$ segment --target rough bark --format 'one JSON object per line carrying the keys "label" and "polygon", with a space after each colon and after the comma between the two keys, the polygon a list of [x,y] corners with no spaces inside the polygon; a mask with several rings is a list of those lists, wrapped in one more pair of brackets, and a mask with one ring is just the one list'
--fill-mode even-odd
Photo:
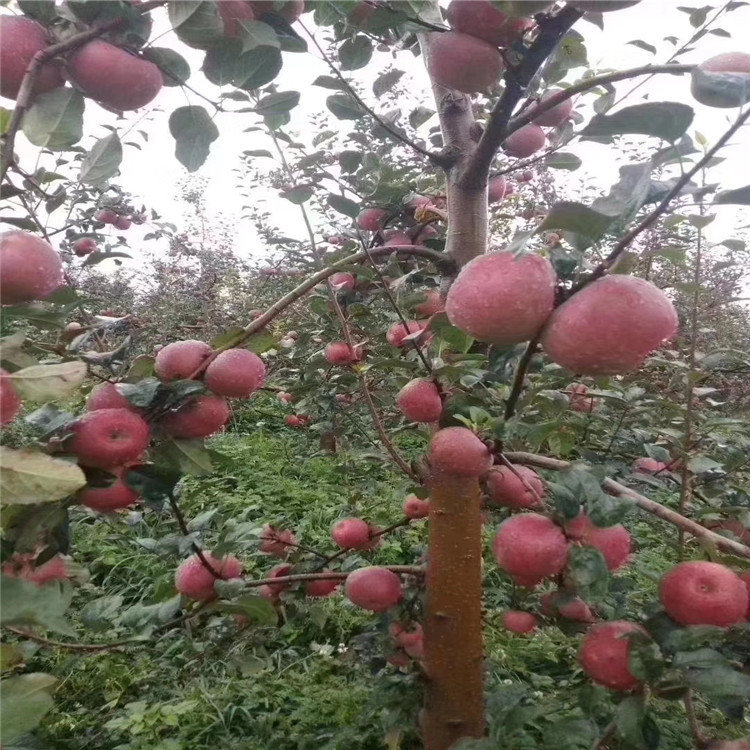
{"label": "rough bark", "polygon": [[481,620],[482,578],[482,549],[479,487],[477,480],[439,474],[432,477],[430,483],[430,499],[428,563],[426,580],[427,596],[424,630],[426,685],[424,710],[420,716],[424,745],[427,750],[447,750],[462,737],[482,737],[484,732],[483,670],[482,665],[483,646]]}

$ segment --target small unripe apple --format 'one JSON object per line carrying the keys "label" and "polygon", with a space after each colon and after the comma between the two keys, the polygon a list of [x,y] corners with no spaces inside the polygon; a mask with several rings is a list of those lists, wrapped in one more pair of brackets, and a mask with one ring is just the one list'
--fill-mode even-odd
{"label": "small unripe apple", "polygon": [[1,567],[3,576],[11,578],[19,578],[30,582],[38,586],[42,586],[54,581],[66,581],[72,578],[70,568],[71,558],[58,553],[40,565],[36,565],[36,554],[25,554],[14,553]]}
{"label": "small unripe apple", "polygon": [[108,408],[89,412],[73,423],[70,427],[72,434],[65,444],[66,450],[75,455],[81,465],[106,469],[123,465],[137,460],[148,447],[150,436],[149,426],[142,418],[128,409],[120,408]]}
{"label": "small unripe apple", "polygon": [[[407,336],[421,332],[427,327],[427,322],[423,321],[407,321],[406,324],[398,322],[391,325],[386,334],[386,338],[389,343],[394,346],[400,347],[409,345],[409,341],[403,341]],[[413,341],[416,343],[416,339],[410,339]]]}
{"label": "small unripe apple", "polygon": [[633,472],[653,475],[665,471],[667,467],[666,464],[650,457],[642,457],[635,460],[633,464]]}
{"label": "small unripe apple", "polygon": [[197,370],[199,370],[207,359],[213,355],[213,349],[207,343],[195,340],[183,340],[168,344],[157,353],[154,364],[154,372],[158,378],[165,381],[187,379]]}
{"label": "small unripe apple", "polygon": [[15,388],[8,372],[4,369],[0,369],[0,424],[3,425],[13,421],[22,407],[22,400]]}
{"label": "small unripe apple", "polygon": [[260,550],[263,553],[283,558],[287,557],[293,550],[293,545],[297,542],[294,535],[291,531],[276,528],[268,524],[263,529],[260,536],[261,541]]}
{"label": "small unripe apple", "polygon": [[[330,579],[311,580],[305,583],[305,591],[308,596],[316,598],[321,598],[329,596],[339,587],[340,580],[334,578]],[[321,574],[328,574],[334,572],[330,570],[321,570]]]}
{"label": "small unripe apple", "polygon": [[512,469],[507,466],[495,466],[487,473],[486,482],[489,501],[495,504],[518,509],[542,509],[544,505],[544,497],[546,493],[546,488],[542,479],[534,470],[522,465],[515,465]]}
{"label": "small unripe apple", "polygon": [[[534,117],[534,122],[538,125],[544,127],[557,127],[569,119],[573,109],[574,104],[572,98],[565,100],[559,104],[544,112]],[[546,104],[544,103],[558,92],[550,92],[543,95],[539,101],[539,105]],[[533,109],[528,114],[533,114]]]}
{"label": "small unripe apple", "polygon": [[415,311],[419,316],[429,317],[444,311],[445,307],[445,304],[439,292],[432,290],[425,291],[425,301],[415,306]]}
{"label": "small unripe apple", "polygon": [[366,549],[371,545],[370,527],[364,520],[357,518],[348,518],[337,522],[333,526],[331,530],[331,535],[334,542],[343,549]]}
{"label": "small unripe apple", "polygon": [[568,557],[568,543],[562,531],[551,519],[536,513],[525,513],[510,517],[500,525],[494,540],[494,555],[499,566],[521,585],[532,586],[545,579],[559,574],[566,565]]}
{"label": "small unripe apple", "polygon": [[278,400],[283,403],[290,403],[294,400],[294,396],[290,393],[281,391],[277,395]]}
{"label": "small unripe apple", "polygon": [[177,438],[204,438],[221,430],[229,419],[230,413],[228,402],[221,396],[196,396],[189,399],[177,409],[164,415],[160,421],[161,428],[168,434]]}
{"label": "small unripe apple", "polygon": [[505,178],[502,176],[491,177],[488,183],[488,204],[498,203],[502,201],[506,194],[507,184]]}
{"label": "small unripe apple", "polygon": [[424,639],[422,626],[418,623],[414,623],[412,627],[406,626],[398,622],[393,624],[389,627],[389,631],[394,640],[395,644],[402,649],[411,657],[415,659],[422,659],[424,655]]}
{"label": "small unripe apple", "polygon": [[518,634],[525,634],[536,630],[538,625],[536,617],[532,614],[527,612],[516,610],[508,610],[503,615],[503,624],[505,628],[511,632]]}
{"label": "small unripe apple", "polygon": [[610,689],[622,691],[634,689],[640,685],[641,681],[631,673],[629,660],[631,647],[629,635],[637,633],[646,635],[646,631],[637,624],[625,621],[611,621],[593,625],[585,635],[578,657],[583,670],[593,681]]}
{"label": "small unripe apple", "polygon": [[406,384],[397,395],[397,405],[406,418],[412,421],[426,423],[438,421],[442,412],[443,406],[439,392],[434,382],[428,379],[415,379]]}
{"label": "small unripe apple", "polygon": [[748,590],[742,579],[728,567],[717,563],[702,561],[680,562],[661,578],[659,592],[661,601],[668,615],[674,620],[682,625],[710,625],[725,627],[744,621],[748,608]]}
{"label": "small unripe apple", "polygon": [[344,341],[336,341],[328,344],[325,349],[325,358],[330,364],[337,365],[346,365],[359,361],[360,357],[356,348],[350,347],[348,343]]}
{"label": "small unripe apple", "polygon": [[245,349],[233,348],[220,353],[207,367],[203,379],[207,388],[215,394],[226,397],[241,398],[247,398],[264,384],[266,370],[265,365],[260,357],[255,353]]}
{"label": "small unripe apple", "polygon": [[534,178],[534,172],[527,170],[522,172],[516,178],[518,182],[523,183],[531,182]]}
{"label": "small unripe apple", "polygon": [[70,79],[85,95],[113,109],[125,111],[138,109],[152,101],[160,91],[163,81],[162,73],[157,65],[100,39],[95,39],[74,51],[67,60],[67,68]]}
{"label": "small unripe apple", "polygon": [[442,429],[435,433],[430,443],[429,450],[429,460],[433,472],[450,474],[463,477],[478,477],[486,473],[492,466],[493,458],[487,446],[468,428],[455,426]]}
{"label": "small unripe apple", "polygon": [[45,299],[63,283],[63,271],[60,257],[47,242],[27,232],[12,230],[0,234],[0,302],[4,305],[15,305],[36,300]]}
{"label": "small unripe apple", "polygon": [[91,412],[103,409],[126,409],[138,412],[137,408],[124,396],[118,391],[115,383],[107,382],[103,382],[93,388],[86,401],[86,410]]}
{"label": "small unripe apple", "polygon": [[357,226],[361,229],[367,231],[379,231],[382,227],[383,222],[388,218],[389,213],[386,209],[372,208],[366,208],[359,213],[356,220]]}
{"label": "small unripe apple", "polygon": [[583,600],[578,597],[574,597],[567,599],[563,597],[557,603],[557,610],[560,616],[571,621],[587,623],[593,622],[595,618],[589,606]]}
{"label": "small unripe apple", "polygon": [[380,567],[371,566],[359,569],[351,573],[347,577],[344,590],[347,598],[355,605],[374,612],[383,612],[395,606],[400,600],[402,596],[402,590],[400,581],[397,575],[391,571]]}
{"label": "small unripe apple", "polygon": [[678,319],[672,303],[662,291],[649,282],[636,277],[618,275],[605,277],[590,284],[574,295],[553,312],[543,331],[541,341],[543,348],[553,361],[575,373],[595,375],[623,374],[639,368],[647,356],[662,343],[675,335]]}
{"label": "small unripe apple", "polygon": [[455,32],[431,33],[427,66],[430,76],[438,85],[470,94],[489,91],[498,81],[505,67],[502,57],[498,49],[487,42],[470,35]]}
{"label": "small unripe apple", "polygon": [[[3,40],[0,46],[0,96],[16,100],[27,69],[36,53],[48,47],[50,43],[47,30],[40,24],[28,17],[5,14],[0,17],[0,36]],[[64,82],[61,66],[58,61],[48,61],[41,69],[36,77],[32,91],[34,95],[40,94],[62,86]]]}
{"label": "small unripe apple", "polygon": [[389,233],[385,243],[386,246],[409,246],[413,244],[411,237],[406,232],[400,231],[395,231],[390,233]]}
{"label": "small unripe apple", "polygon": [[285,421],[286,425],[292,428],[299,428],[305,426],[305,420],[297,415],[285,415]]}
{"label": "small unripe apple", "polygon": [[124,482],[124,475],[127,470],[126,466],[111,470],[117,479],[107,487],[86,486],[78,495],[77,499],[80,504],[101,512],[109,512],[130,506],[139,499],[139,494]]}
{"label": "small unripe apple", "polygon": [[596,410],[600,404],[600,400],[586,395],[588,392],[588,388],[585,384],[575,383],[569,387],[569,408],[573,411],[585,413],[590,413]]}
{"label": "small unripe apple", "polygon": [[[291,574],[293,569],[292,565],[288,563],[281,563],[270,570],[266,578],[282,578]],[[291,583],[285,581],[278,583],[272,583],[266,584],[273,593],[278,596],[282,592],[290,587]]]}
{"label": "small unripe apple", "polygon": [[631,535],[620,523],[607,527],[598,527],[589,519],[586,513],[582,513],[565,524],[565,529],[568,537],[599,550],[604,558],[609,570],[613,571],[618,569],[629,562],[631,551]]}
{"label": "small unripe apple", "polygon": [[211,553],[203,551],[203,557],[217,575],[207,569],[198,555],[193,555],[183,562],[178,568],[175,575],[175,586],[178,592],[190,598],[203,602],[215,599],[217,595],[214,588],[214,584],[217,579],[227,580],[239,577],[242,572],[242,564],[236,557],[229,555],[220,559],[215,558]]}
{"label": "small unripe apple", "polygon": [[691,79],[691,92],[694,98],[700,103],[710,107],[729,108],[742,106],[750,102],[750,55],[746,52],[728,52],[717,55],[703,62],[693,71]]}
{"label": "small unripe apple", "polygon": [[351,273],[339,272],[333,274],[330,278],[331,286],[337,291],[350,291],[354,289],[356,283],[356,279]]}
{"label": "small unripe apple", "polygon": [[502,148],[509,156],[517,158],[525,158],[532,155],[544,147],[546,143],[546,135],[540,126],[535,123],[529,123],[509,135],[503,142]]}
{"label": "small unripe apple", "polygon": [[403,505],[403,511],[405,516],[411,520],[426,518],[429,516],[429,499],[421,499],[415,495],[412,494],[407,497]]}
{"label": "small unripe apple", "polygon": [[493,252],[473,259],[463,267],[449,291],[446,301],[446,312],[451,323],[476,339],[502,345],[524,342],[536,336],[553,311],[555,296],[556,275],[550,262],[538,255],[528,254],[518,257],[510,252]]}
{"label": "small unripe apple", "polygon": [[76,256],[80,257],[84,257],[97,250],[97,246],[96,241],[91,238],[81,238],[72,243],[72,249]]}

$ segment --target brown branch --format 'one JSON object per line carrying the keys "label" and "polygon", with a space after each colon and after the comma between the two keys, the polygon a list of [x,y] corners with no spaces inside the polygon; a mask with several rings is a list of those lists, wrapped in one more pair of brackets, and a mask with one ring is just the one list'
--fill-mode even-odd
{"label": "brown branch", "polygon": [[517,477],[526,490],[530,492],[541,506],[544,505],[544,500],[537,491],[521,473],[517,469],[514,464],[509,461],[505,455],[501,452],[499,456],[500,461]]}
{"label": "brown branch", "polygon": [[524,385],[525,377],[533,357],[538,350],[540,335],[538,335],[529,342],[517,365],[510,393],[506,403],[504,415],[506,421],[513,416]]}
{"label": "brown branch", "polygon": [[563,9],[554,15],[544,14],[539,16],[539,34],[531,45],[524,53],[519,65],[508,69],[504,75],[505,89],[492,110],[485,129],[474,152],[470,158],[462,181],[468,184],[487,175],[492,161],[500,146],[509,133],[508,127],[513,111],[523,96],[527,87],[552,51],[583,13],[570,5],[566,5]]}
{"label": "brown branch", "polygon": [[[181,533],[187,538],[190,534],[184,516],[173,495],[171,493],[168,498],[170,506],[179,526]],[[203,566],[209,571],[214,578],[218,579],[222,579],[221,574],[214,569],[205,556],[204,552],[195,542],[191,542],[191,548],[195,553]]]}
{"label": "brown branch", "polygon": [[[633,500],[638,507],[677,527],[682,529],[699,540],[704,541],[723,551],[743,558],[750,559],[750,547],[716,533],[624,485],[610,478],[606,478],[603,483],[604,489],[612,495]],[[562,471],[572,466],[571,462],[526,452],[505,452],[506,458],[515,463],[558,471]]]}
{"label": "brown branch", "polygon": [[615,734],[617,727],[616,723],[613,719],[605,728],[601,736],[596,739],[592,745],[590,750],[604,750],[606,747],[608,742]]}
{"label": "brown branch", "polygon": [[302,21],[296,21],[305,32],[333,73],[347,88],[348,92],[365,111],[387,132],[394,138],[436,164],[440,165],[441,159],[440,154],[433,153],[423,148],[393,128],[376,113],[361,97],[336,67],[316,39]]}
{"label": "brown branch", "polygon": [[64,642],[49,639],[30,631],[24,629],[3,625],[2,628],[16,635],[20,636],[47,646],[72,650],[94,652],[120,648],[130,645],[149,643],[148,639],[128,639],[109,643],[99,644],[74,643]]}
{"label": "brown branch", "polygon": [[573,289],[573,294],[585,285],[599,278],[615,266],[621,255],[634,240],[644,231],[654,224],[661,215],[663,215],[671,202],[697,173],[706,167],[716,154],[743,125],[750,117],[750,107],[738,116],[733,124],[691,169],[682,176],[656,208],[635,227],[623,237],[605,259],[592,273],[589,278],[585,280]]}
{"label": "brown branch", "polygon": [[704,734],[697,718],[693,696],[691,691],[688,687],[683,697],[683,701],[685,708],[687,719],[694,745],[697,750],[704,750],[708,743],[708,739]]}
{"label": "brown branch", "polygon": [[[75,35],[62,42],[51,45],[40,50],[34,55],[27,68],[16,99],[16,105],[14,109],[0,149],[0,183],[4,180],[8,170],[13,161],[15,139],[25,114],[31,105],[34,84],[44,64],[55,57],[73,50],[115,28],[123,22],[123,18],[116,18]],[[165,4],[166,0],[153,0],[137,7],[137,11],[142,14],[147,12],[154,8]]]}
{"label": "brown branch", "polygon": [[[252,588],[269,585],[319,580],[345,580],[352,571],[346,572],[326,571],[328,572],[316,573],[294,574],[272,578],[267,578],[250,581],[244,581],[246,586]],[[393,566],[381,566],[384,568],[400,575],[408,575],[421,576],[425,574],[425,568],[421,566],[395,565]]]}

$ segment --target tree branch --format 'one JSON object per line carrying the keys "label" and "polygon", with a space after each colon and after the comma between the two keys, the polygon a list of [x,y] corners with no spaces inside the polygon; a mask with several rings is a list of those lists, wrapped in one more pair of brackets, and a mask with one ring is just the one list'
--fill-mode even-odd
{"label": "tree branch", "polygon": [[[250,581],[246,581],[245,585],[251,588],[259,587],[265,585],[276,585],[280,584],[318,580],[345,580],[352,571],[346,572],[327,571],[318,573],[293,574],[286,576],[281,576],[273,578],[267,578]],[[408,575],[421,576],[425,574],[425,568],[421,566],[395,565],[382,567],[400,575]]]}
{"label": "tree branch", "polygon": [[336,67],[318,42],[314,35],[307,28],[299,19],[297,22],[310,39],[322,57],[336,77],[344,84],[348,92],[367,113],[387,132],[394,138],[431,161],[436,164],[440,165],[440,155],[429,151],[423,148],[393,128],[376,113],[361,97]]}
{"label": "tree branch", "polygon": [[500,146],[509,133],[508,126],[513,112],[534,77],[552,51],[571,27],[584,13],[570,5],[566,5],[562,10],[554,15],[539,14],[539,34],[529,48],[524,52],[519,65],[509,68],[504,75],[505,89],[493,109],[481,138],[467,165],[461,182],[466,185],[486,177],[492,161]]}
{"label": "tree branch", "polygon": [[583,281],[573,289],[573,294],[587,284],[599,278],[615,266],[622,254],[633,241],[644,231],[654,224],[660,216],[664,214],[670,203],[681,191],[686,184],[713,159],[716,154],[745,123],[750,117],[750,108],[740,114],[732,125],[692,168],[681,177],[657,207],[619,241],[602,263],[594,270],[589,278]]}
{"label": "tree branch", "polygon": [[540,334],[529,342],[516,367],[514,378],[510,393],[506,403],[504,415],[505,420],[510,419],[513,415],[524,385],[525,377],[533,357],[538,350]]}
{"label": "tree branch", "polygon": [[[750,560],[750,547],[716,533],[620,483],[607,477],[603,483],[604,488],[609,493],[615,496],[634,500],[637,506],[665,521],[683,529],[688,533],[700,540],[711,544],[725,552]],[[572,464],[567,461],[525,452],[504,452],[506,457],[510,462],[558,471],[568,469]]]}

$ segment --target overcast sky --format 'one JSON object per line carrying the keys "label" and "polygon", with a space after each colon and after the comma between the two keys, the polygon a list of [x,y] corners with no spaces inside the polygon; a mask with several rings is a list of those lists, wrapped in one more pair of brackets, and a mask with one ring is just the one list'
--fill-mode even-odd
{"label": "overcast sky", "polygon": [[[675,35],[678,47],[694,33],[686,14],[677,10],[678,3],[667,0],[643,0],[636,8],[605,14],[605,32],[582,20],[575,26],[586,38],[590,66],[594,69],[621,68],[665,61],[675,48],[663,39]],[[119,180],[122,187],[162,214],[166,220],[180,225],[185,207],[175,202],[179,183],[188,174],[173,156],[174,143],[167,126],[168,114],[177,106],[202,103],[198,96],[178,88],[164,88],[153,106],[128,115],[127,120],[150,134],[140,151],[128,147]],[[210,157],[198,173],[209,181],[206,196],[210,214],[238,218],[243,201],[236,188],[237,176],[232,172],[243,150],[269,148],[269,139],[260,132],[242,133],[258,119],[253,115],[218,114],[216,121],[222,136],[212,145]],[[313,54],[284,54],[284,67],[276,82],[281,90],[295,89],[302,93],[301,105],[292,112],[291,132],[305,133],[308,114],[324,109],[327,90],[310,85],[319,74],[331,74],[325,63]],[[643,99],[685,102],[695,107],[696,115],[690,134],[699,131],[710,141],[717,138],[737,114],[737,110],[712,109],[695,103],[689,93],[689,76],[657,76],[641,87],[627,103],[637,103]],[[698,62],[719,52],[750,49],[750,5],[727,14],[719,25],[733,35],[731,39],[708,35],[699,41],[696,52],[683,54],[680,62]],[[617,164],[610,146],[576,143],[567,149],[584,158],[584,167],[574,175],[605,191],[616,180]],[[722,154],[728,159],[714,171],[713,176],[725,189],[747,185],[750,156],[750,128],[746,128]],[[427,90],[428,80],[421,61],[408,52],[376,54],[371,66],[352,75],[357,79],[370,83],[384,66],[394,61],[396,66],[407,70],[409,90]],[[214,97],[217,89],[206,81],[199,71],[203,53],[176,42],[172,35],[157,37],[168,28],[165,11],[157,10],[153,43],[159,46],[173,46],[190,61],[193,72],[189,85],[209,97]],[[257,191],[257,199],[265,202],[288,236],[305,237],[297,208],[272,192]],[[750,221],[746,212],[733,207],[723,207],[710,231],[714,242],[730,236],[735,228]],[[102,125],[114,123],[115,117],[87,99],[85,133],[96,138],[107,134]],[[238,254],[260,257],[267,254],[248,222],[238,223]],[[656,57],[627,42],[639,39],[658,48]],[[628,81],[617,85],[618,93],[626,91],[634,84]],[[585,70],[579,67],[572,74],[578,76]],[[655,149],[658,143],[652,138],[648,144]],[[565,180],[565,173],[556,172],[559,180]],[[312,16],[302,17],[309,26]],[[30,152],[18,142],[23,154]]]}

